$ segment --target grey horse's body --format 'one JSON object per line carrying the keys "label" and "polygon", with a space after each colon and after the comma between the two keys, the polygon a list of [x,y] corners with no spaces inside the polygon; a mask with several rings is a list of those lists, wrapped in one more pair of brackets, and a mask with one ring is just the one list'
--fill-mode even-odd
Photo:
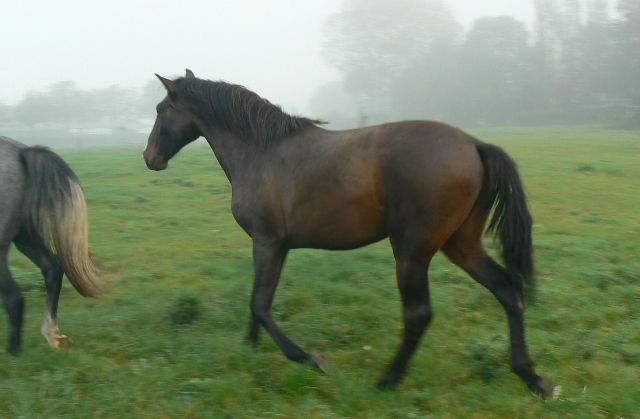
{"label": "grey horse's body", "polygon": [[8,254],[12,243],[34,263],[40,268],[45,279],[47,294],[47,304],[42,333],[52,347],[56,348],[68,337],[60,333],[57,324],[57,308],[63,273],[67,275],[73,285],[83,296],[96,296],[102,289],[95,268],[88,255],[87,226],[87,211],[83,193],[76,176],[66,163],[57,155],[44,147],[30,147],[11,139],[0,136],[0,296],[8,314],[10,330],[8,351],[12,353],[18,352],[20,348],[22,322],[24,311],[24,299],[17,284],[12,277],[8,265]]}
{"label": "grey horse's body", "polygon": [[0,199],[0,255],[11,243],[17,232],[20,218],[20,207],[24,191],[25,175],[19,160],[19,150],[27,146],[6,137],[0,137],[0,195],[3,199]]}

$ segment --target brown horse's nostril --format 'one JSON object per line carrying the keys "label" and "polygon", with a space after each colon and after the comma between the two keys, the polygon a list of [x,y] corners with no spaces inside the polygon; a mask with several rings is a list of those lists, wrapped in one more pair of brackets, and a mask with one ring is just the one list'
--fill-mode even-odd
{"label": "brown horse's nostril", "polygon": [[168,165],[168,163],[165,159],[160,156],[157,155],[152,158],[150,158],[144,153],[143,152],[143,157],[146,165],[148,169],[156,171],[158,171],[166,169]]}
{"label": "brown horse's nostril", "polygon": [[149,158],[148,154],[149,154],[147,150],[145,149],[142,154],[143,159],[148,167],[150,168],[149,166],[152,159]]}

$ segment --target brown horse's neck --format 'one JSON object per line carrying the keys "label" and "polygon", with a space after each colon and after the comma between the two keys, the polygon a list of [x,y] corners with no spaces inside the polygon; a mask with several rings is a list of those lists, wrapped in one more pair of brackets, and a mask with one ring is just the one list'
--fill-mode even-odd
{"label": "brown horse's neck", "polygon": [[262,170],[267,169],[273,156],[272,147],[278,148],[277,153],[288,153],[288,149],[298,141],[297,136],[304,135],[304,142],[308,144],[318,138],[322,137],[325,130],[316,126],[310,126],[290,136],[280,139],[278,144],[272,144],[265,148],[260,146],[259,142],[248,139],[240,138],[228,131],[218,129],[214,127],[200,127],[201,133],[206,139],[232,185],[240,186],[241,182],[251,179],[260,179]]}
{"label": "brown horse's neck", "polygon": [[229,132],[213,129],[203,130],[203,135],[206,139],[221,166],[232,185],[237,184],[243,177],[243,173],[246,173],[248,167],[253,166],[262,154],[254,142],[238,138]]}

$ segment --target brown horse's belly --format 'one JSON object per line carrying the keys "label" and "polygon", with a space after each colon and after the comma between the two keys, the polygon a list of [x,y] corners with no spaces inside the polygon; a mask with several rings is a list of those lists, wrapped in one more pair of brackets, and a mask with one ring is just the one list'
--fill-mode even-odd
{"label": "brown horse's belly", "polygon": [[361,201],[340,206],[330,207],[320,205],[311,207],[306,211],[297,213],[287,225],[287,235],[289,246],[293,248],[299,247],[318,248],[332,250],[340,250],[357,248],[380,240],[386,237],[386,232],[382,208]]}

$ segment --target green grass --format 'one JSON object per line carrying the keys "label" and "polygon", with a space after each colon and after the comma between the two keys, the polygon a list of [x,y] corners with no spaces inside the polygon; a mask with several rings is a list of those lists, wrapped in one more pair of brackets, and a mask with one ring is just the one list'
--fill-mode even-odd
{"label": "green grass", "polygon": [[[535,397],[509,369],[505,317],[495,298],[440,255],[430,269],[435,318],[412,363],[406,378],[396,391],[377,391],[373,384],[397,348],[401,329],[400,303],[395,284],[393,259],[387,242],[348,252],[300,250],[290,254],[276,297],[273,313],[285,331],[304,348],[322,352],[332,368],[326,376],[286,360],[266,333],[255,350],[244,343],[252,272],[250,241],[230,216],[230,187],[209,149],[201,145],[191,146],[174,159],[169,170],[157,173],[145,169],[139,149],[74,151],[61,153],[81,178],[90,208],[92,249],[114,291],[101,300],[83,299],[65,282],[60,304],[60,328],[74,339],[74,345],[57,352],[49,349],[39,332],[44,304],[42,278],[36,268],[17,252],[11,252],[11,267],[27,297],[23,353],[16,359],[0,352],[0,417],[212,417],[514,418],[640,417],[640,163],[640,133],[574,128],[476,130],[473,134],[504,147],[517,160],[532,206],[539,285],[534,303],[527,310],[528,343],[539,372],[554,380],[557,396],[545,400]],[[0,314],[0,346],[6,346],[7,319]]]}

